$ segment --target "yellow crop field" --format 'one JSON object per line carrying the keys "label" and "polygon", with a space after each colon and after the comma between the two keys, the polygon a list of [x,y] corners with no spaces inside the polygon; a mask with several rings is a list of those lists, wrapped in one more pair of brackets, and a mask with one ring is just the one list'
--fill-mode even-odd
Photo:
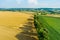
{"label": "yellow crop field", "polygon": [[19,26],[28,20],[26,19],[31,15],[27,14],[18,12],[0,12],[0,26],[10,26],[14,27],[15,26]]}
{"label": "yellow crop field", "polygon": [[19,32],[24,30],[19,30],[16,28],[18,28],[26,22],[27,22],[27,20],[31,15],[32,14],[28,14],[20,12],[14,12],[4,11],[0,11],[0,40],[18,40],[15,36],[19,33],[21,33]]}

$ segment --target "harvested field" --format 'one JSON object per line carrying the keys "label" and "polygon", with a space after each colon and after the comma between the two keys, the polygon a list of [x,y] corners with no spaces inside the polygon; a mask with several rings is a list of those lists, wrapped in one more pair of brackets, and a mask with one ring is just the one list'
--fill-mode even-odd
{"label": "harvested field", "polygon": [[[30,16],[34,16],[32,14],[28,13],[27,14],[22,12],[15,12],[3,11],[5,12],[1,11],[0,12],[0,40],[35,40],[39,39],[37,37],[37,33],[34,27],[33,26],[33,21],[30,27],[29,24],[25,24],[29,22],[28,19],[32,17]],[[27,27],[25,26],[24,25],[24,24],[29,25]],[[33,27],[33,28],[32,29],[32,27]],[[22,28],[23,28],[23,29],[22,30]],[[32,30],[32,31],[31,32],[31,30]],[[27,32],[26,33],[26,31],[27,31]],[[34,33],[34,34],[33,35],[33,33]],[[31,39],[29,39],[29,38],[30,38]]]}

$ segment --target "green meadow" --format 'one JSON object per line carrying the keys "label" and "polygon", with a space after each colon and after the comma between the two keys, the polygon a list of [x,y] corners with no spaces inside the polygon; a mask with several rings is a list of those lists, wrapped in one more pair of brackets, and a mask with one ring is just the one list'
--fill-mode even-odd
{"label": "green meadow", "polygon": [[53,17],[43,16],[43,20],[44,18],[46,25],[47,30],[48,28],[48,33],[49,37],[48,35],[49,39],[50,40],[60,40],[60,18],[58,17]]}
{"label": "green meadow", "polygon": [[[52,16],[42,16],[42,15],[37,15],[35,16],[35,20],[39,21],[37,22],[35,21],[35,27],[38,27],[36,28],[39,35],[41,35],[39,36],[39,40],[60,40],[60,17],[52,17]],[[40,30],[39,32],[38,30]],[[38,22],[40,22],[38,23]],[[41,30],[41,29],[43,29]],[[36,17],[37,16],[37,17]],[[43,30],[43,31],[42,30]],[[41,31],[42,31],[42,32]],[[41,36],[42,35],[42,36]]]}

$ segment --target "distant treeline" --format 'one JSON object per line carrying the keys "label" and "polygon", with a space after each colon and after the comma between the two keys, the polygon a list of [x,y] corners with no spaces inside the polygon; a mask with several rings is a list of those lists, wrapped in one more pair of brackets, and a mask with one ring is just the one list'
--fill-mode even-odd
{"label": "distant treeline", "polygon": [[35,12],[39,9],[31,8],[0,8],[0,11],[30,11]]}
{"label": "distant treeline", "polygon": [[50,14],[60,14],[60,8],[0,8],[0,11],[20,11],[18,12],[23,11],[29,11],[34,12],[47,14],[47,13]]}

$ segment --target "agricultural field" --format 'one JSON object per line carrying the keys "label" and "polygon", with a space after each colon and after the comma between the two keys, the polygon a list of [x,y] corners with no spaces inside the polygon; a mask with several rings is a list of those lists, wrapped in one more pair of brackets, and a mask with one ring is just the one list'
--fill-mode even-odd
{"label": "agricultural field", "polygon": [[43,10],[41,9],[32,9],[26,8],[28,9],[24,9],[20,8],[22,9],[18,8],[16,9],[14,8],[12,9],[4,9],[0,10],[0,40],[60,40],[60,15],[58,11],[57,12],[52,10],[53,9],[49,10],[47,8],[47,10],[43,8]]}
{"label": "agricultural field", "polygon": [[[34,17],[30,17],[33,16],[32,14],[24,12],[19,12],[5,11],[0,11],[0,40],[28,40],[26,39],[32,40],[37,40],[37,35],[34,34],[37,34],[34,27],[32,26],[34,23],[30,24],[28,24],[32,22],[30,21],[29,20]],[[33,35],[33,32],[30,31],[35,31]],[[33,20],[32,19],[32,21],[33,21]],[[32,29],[32,27],[33,27],[33,28]],[[30,38],[31,39],[29,39],[29,38]]]}
{"label": "agricultural field", "polygon": [[55,17],[43,16],[43,18],[46,22],[47,27],[46,28],[48,29],[49,33],[48,32],[49,36],[49,40],[60,40],[60,17]]}
{"label": "agricultural field", "polygon": [[[35,20],[37,20],[37,22],[35,21],[35,27],[36,27],[38,33],[40,36],[39,36],[39,39],[41,39],[41,40],[60,40],[60,17],[56,17],[56,16],[42,16],[42,15],[35,15]],[[38,30],[40,30],[39,32]],[[43,29],[41,30],[41,29]],[[39,22],[39,23],[38,23]],[[42,30],[43,30],[43,31]],[[42,32],[41,31],[42,31]],[[42,36],[41,36],[42,35]]]}
{"label": "agricultural field", "polygon": [[24,23],[26,22],[24,21],[28,21],[25,19],[30,18],[28,17],[32,15],[30,14],[31,15],[28,14],[20,12],[11,12],[7,11],[3,12],[5,11],[0,11],[0,25],[3,26],[14,26],[12,27],[18,26]]}

